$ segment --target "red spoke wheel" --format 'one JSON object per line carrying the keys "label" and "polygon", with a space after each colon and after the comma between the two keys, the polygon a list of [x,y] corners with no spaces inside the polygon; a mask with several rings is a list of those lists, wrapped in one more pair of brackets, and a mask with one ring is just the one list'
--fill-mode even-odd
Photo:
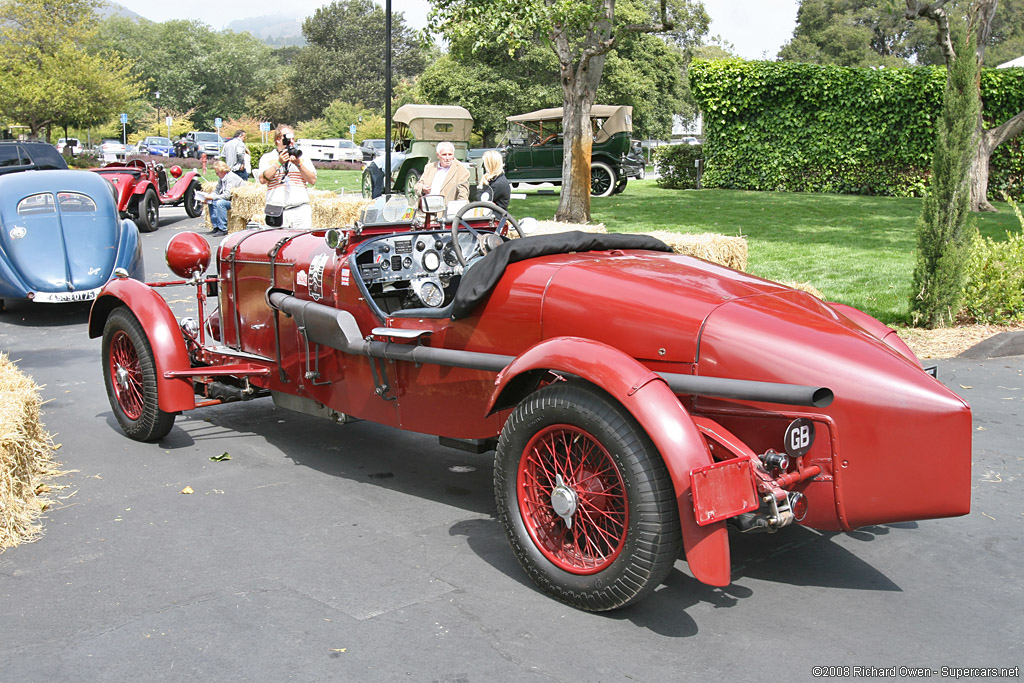
{"label": "red spoke wheel", "polygon": [[608,395],[588,385],[560,381],[529,396],[513,411],[502,432],[495,463],[494,481],[499,515],[517,559],[537,585],[555,597],[578,608],[595,611],[613,609],[636,602],[654,590],[666,578],[680,552],[681,535],[673,485],[660,455],[636,421]]}
{"label": "red spoke wheel", "polygon": [[111,312],[104,327],[102,348],[104,379],[109,401],[115,417],[122,429],[130,438],[140,441],[157,441],[168,433],[173,425],[175,414],[161,411],[158,404],[156,364],[152,350],[144,331],[137,319],[127,308],[122,306]]}

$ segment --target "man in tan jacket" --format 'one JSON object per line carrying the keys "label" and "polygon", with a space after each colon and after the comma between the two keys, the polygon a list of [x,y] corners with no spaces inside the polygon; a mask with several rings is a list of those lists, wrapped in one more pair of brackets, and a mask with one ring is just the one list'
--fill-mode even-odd
{"label": "man in tan jacket", "polygon": [[443,141],[437,144],[436,150],[438,161],[427,164],[422,176],[414,188],[418,197],[424,194],[443,194],[448,201],[469,199],[469,183],[470,175],[468,169],[461,163],[456,161],[454,145],[450,142]]}

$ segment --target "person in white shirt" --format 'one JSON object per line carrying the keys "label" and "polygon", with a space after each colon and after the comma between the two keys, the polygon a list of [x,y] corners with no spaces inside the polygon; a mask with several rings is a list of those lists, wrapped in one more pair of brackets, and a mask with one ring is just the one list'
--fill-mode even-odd
{"label": "person in white shirt", "polygon": [[245,163],[245,157],[247,150],[244,140],[245,140],[246,134],[244,130],[238,129],[235,134],[234,137],[225,144],[222,150],[225,162],[233,173],[240,177],[243,181],[248,180],[249,176]]}
{"label": "person in white shirt", "polygon": [[317,177],[317,173],[311,162],[303,160],[301,156],[292,156],[288,150],[294,143],[295,137],[294,130],[289,126],[280,124],[274,132],[274,141],[277,149],[263,155],[259,161],[258,176],[259,183],[267,185],[266,204],[284,207],[282,228],[312,229],[312,213],[307,186],[315,184]]}

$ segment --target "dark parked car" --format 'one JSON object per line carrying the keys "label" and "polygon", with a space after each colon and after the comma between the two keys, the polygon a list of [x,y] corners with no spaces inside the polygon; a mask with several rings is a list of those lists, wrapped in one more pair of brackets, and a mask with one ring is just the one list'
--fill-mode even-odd
{"label": "dark parked car", "polygon": [[42,141],[26,141],[4,140],[0,142],[0,174],[5,174],[30,170],[67,170],[68,166],[66,160],[53,146]]}
{"label": "dark parked car", "polygon": [[[562,126],[563,108],[553,108],[507,117],[509,127],[503,152],[505,156],[505,175],[510,182],[542,183],[548,182],[560,185],[562,181],[563,143]],[[594,132],[591,161],[591,195],[605,196],[623,192],[629,177],[637,177],[635,163],[627,167],[625,160],[631,149],[632,106],[592,105],[591,122]]]}
{"label": "dark parked car", "polygon": [[115,276],[115,270],[122,268],[128,277],[144,280],[145,274],[137,227],[132,221],[120,219],[110,183],[93,173],[65,170],[42,173],[12,174],[0,177],[0,311],[5,300],[26,299],[39,303],[62,303],[90,301],[96,298],[101,286]]}
{"label": "dark parked car", "polygon": [[[114,420],[135,441],[158,441],[170,432],[178,413],[233,401],[272,400],[276,406],[344,424],[359,419],[438,436],[444,444],[493,454],[495,513],[521,566],[540,589],[582,610],[613,610],[649,596],[660,601],[655,617],[681,613],[696,601],[731,583],[730,526],[741,533],[778,532],[779,550],[759,552],[767,572],[827,590],[848,571],[822,543],[802,550],[803,564],[777,556],[798,545],[854,528],[968,514],[972,487],[970,407],[928,372],[894,331],[861,311],[699,259],[673,254],[668,246],[648,235],[571,233],[521,236],[522,224],[491,203],[469,203],[448,217],[443,196],[428,195],[415,207],[379,196],[351,228],[323,230],[243,230],[226,237],[213,256],[204,236],[181,231],[168,242],[165,261],[190,291],[167,296],[199,303],[179,321],[159,290],[127,278],[110,281],[92,307],[88,335],[102,338],[101,366]],[[124,467],[143,477],[147,459],[163,455],[165,444],[125,450]],[[392,461],[415,490],[429,488],[421,464]],[[242,411],[219,413],[218,428],[228,429]],[[366,551],[337,538],[338,553]],[[692,580],[675,567],[684,553]],[[671,590],[655,591],[675,568]],[[791,533],[798,524],[826,534]],[[83,419],[110,420],[92,409]]]}
{"label": "dark parked car", "polygon": [[385,149],[385,140],[381,139],[365,139],[360,145],[364,161],[368,161],[373,159],[379,154],[383,153]]}
{"label": "dark parked car", "polygon": [[223,140],[219,134],[215,132],[205,132],[193,131],[186,134],[185,138],[186,144],[186,156],[190,157],[199,158],[205,153],[210,160],[214,159],[218,156],[223,145]]}

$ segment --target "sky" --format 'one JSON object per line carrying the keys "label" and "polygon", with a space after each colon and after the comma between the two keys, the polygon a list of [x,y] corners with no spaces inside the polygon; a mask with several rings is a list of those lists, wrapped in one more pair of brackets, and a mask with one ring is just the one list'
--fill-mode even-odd
{"label": "sky", "polygon": [[[747,59],[773,59],[780,48],[791,36],[795,24],[798,0],[703,0],[711,19],[710,36],[718,35],[733,46],[736,53]],[[174,2],[155,3],[150,0],[115,0],[119,4],[148,19],[157,22],[183,18],[198,19],[219,30],[235,19],[280,14],[285,6],[302,17],[308,16],[326,3],[321,0],[293,0],[285,5],[278,0],[249,0],[244,3],[212,3],[207,0],[178,0]],[[392,11],[403,12],[408,25],[418,29],[425,26],[429,3],[424,0],[392,0]],[[383,6],[384,0],[375,0]]]}

